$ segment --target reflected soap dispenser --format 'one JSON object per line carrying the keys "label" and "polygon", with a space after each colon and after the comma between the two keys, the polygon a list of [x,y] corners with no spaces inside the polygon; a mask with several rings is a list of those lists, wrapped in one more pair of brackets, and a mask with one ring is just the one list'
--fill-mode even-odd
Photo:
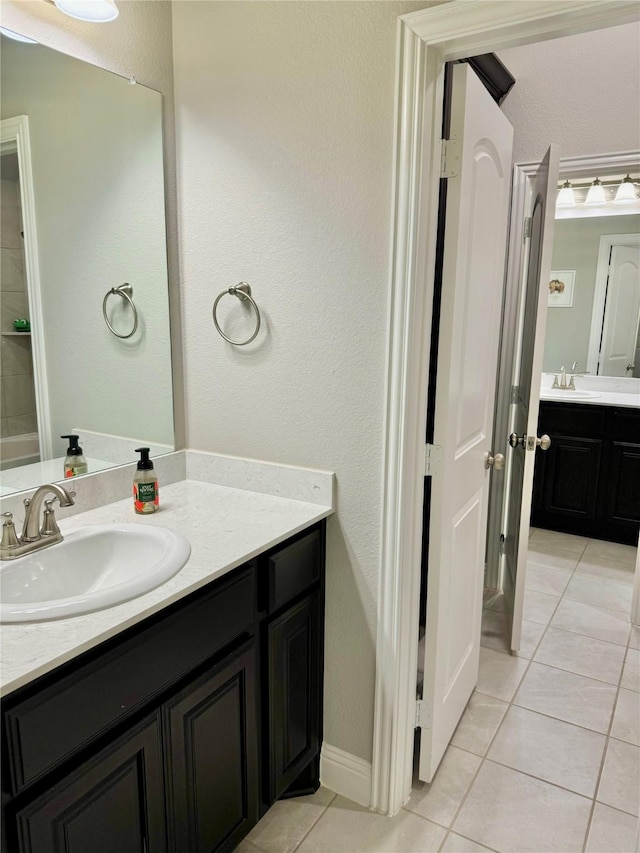
{"label": "reflected soap dispenser", "polygon": [[61,438],[69,440],[69,444],[64,462],[64,477],[68,478],[87,473],[88,467],[82,448],[78,445],[79,435],[62,435]]}
{"label": "reflected soap dispenser", "polygon": [[137,464],[137,469],[134,476],[133,487],[134,509],[137,514],[148,514],[157,511],[159,507],[159,487],[153,468],[153,463],[149,458],[150,448],[138,448],[135,452],[141,453],[141,458]]}

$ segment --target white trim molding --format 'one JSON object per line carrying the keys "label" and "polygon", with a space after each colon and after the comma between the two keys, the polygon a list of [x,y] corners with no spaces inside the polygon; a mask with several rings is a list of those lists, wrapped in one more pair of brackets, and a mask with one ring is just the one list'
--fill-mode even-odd
{"label": "white trim molding", "polygon": [[28,296],[37,419],[40,456],[42,460],[50,459],[52,455],[51,425],[46,364],[44,323],[41,289],[41,282],[38,252],[34,185],[32,167],[28,116],[17,116],[0,121],[0,138],[3,153],[12,150],[17,152],[19,168],[20,187],[24,240],[26,290]]}
{"label": "white trim molding", "polygon": [[390,293],[382,518],[371,805],[377,811],[394,815],[408,799],[411,788],[417,661],[426,400],[440,163],[443,71],[445,61],[634,21],[638,19],[637,0],[516,0],[456,0],[405,16],[398,20]]}
{"label": "white trim molding", "polygon": [[369,807],[371,803],[371,763],[352,754],[331,745],[324,743],[321,750],[320,767],[320,776],[321,784],[333,791],[365,807]]}

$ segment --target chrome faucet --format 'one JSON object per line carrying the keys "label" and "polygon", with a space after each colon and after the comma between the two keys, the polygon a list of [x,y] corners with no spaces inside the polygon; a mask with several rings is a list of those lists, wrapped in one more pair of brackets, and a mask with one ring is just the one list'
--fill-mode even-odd
{"label": "chrome faucet", "polygon": [[[554,380],[552,385],[552,389],[571,390],[576,390],[575,386],[574,375],[576,374],[571,375],[569,380],[567,383],[567,376],[565,366],[563,365],[560,371],[560,380],[558,380],[558,374],[554,375]],[[572,366],[572,371],[575,371],[578,366],[578,362],[574,362]]]}
{"label": "chrome faucet", "polygon": [[[11,511],[3,514],[2,537],[0,545],[0,560],[11,560],[62,541],[63,537],[55,518],[52,501],[58,499],[61,506],[66,507],[74,504],[75,492],[71,492],[62,486],[55,484],[45,484],[37,489],[31,499],[24,499],[25,515],[21,537],[17,536]],[[48,494],[54,494],[53,500],[44,500]],[[42,525],[40,525],[40,517],[43,504]]]}

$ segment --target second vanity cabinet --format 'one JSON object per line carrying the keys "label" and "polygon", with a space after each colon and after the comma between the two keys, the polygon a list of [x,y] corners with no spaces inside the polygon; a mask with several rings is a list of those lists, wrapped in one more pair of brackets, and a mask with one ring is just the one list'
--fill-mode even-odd
{"label": "second vanity cabinet", "polygon": [[204,853],[233,850],[277,798],[317,789],[322,727],[322,633],[324,598],[324,521],[289,540],[35,682],[9,695],[3,703],[3,851],[10,853]]}
{"label": "second vanity cabinet", "polygon": [[533,526],[636,545],[640,526],[640,410],[629,407],[602,406],[585,404],[541,401],[537,434],[547,433],[553,441],[548,451],[536,454],[531,521]]}

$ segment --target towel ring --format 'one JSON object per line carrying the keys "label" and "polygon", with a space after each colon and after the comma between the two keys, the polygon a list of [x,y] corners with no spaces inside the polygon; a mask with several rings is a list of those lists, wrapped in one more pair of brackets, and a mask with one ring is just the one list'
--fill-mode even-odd
{"label": "towel ring", "polygon": [[[221,336],[229,343],[236,346],[243,346],[252,342],[258,334],[261,324],[261,316],[257,305],[251,295],[251,289],[249,284],[245,282],[241,282],[240,284],[229,288],[218,295],[213,304],[212,313],[214,325]],[[216,313],[218,304],[222,297],[227,294],[235,295],[242,301],[249,301],[255,312],[256,316],[256,326],[252,335],[246,341],[235,341],[224,334],[218,322]]]}
{"label": "towel ring", "polygon": [[[132,337],[136,332],[138,325],[138,313],[135,305],[132,299],[133,289],[130,284],[124,283],[123,285],[110,289],[106,294],[103,301],[103,314],[106,324],[111,332],[118,338],[125,339]],[[125,299],[129,304],[133,312],[134,322],[132,330],[127,334],[121,334],[116,331],[108,319],[106,308],[107,302],[109,297],[116,294]]]}

